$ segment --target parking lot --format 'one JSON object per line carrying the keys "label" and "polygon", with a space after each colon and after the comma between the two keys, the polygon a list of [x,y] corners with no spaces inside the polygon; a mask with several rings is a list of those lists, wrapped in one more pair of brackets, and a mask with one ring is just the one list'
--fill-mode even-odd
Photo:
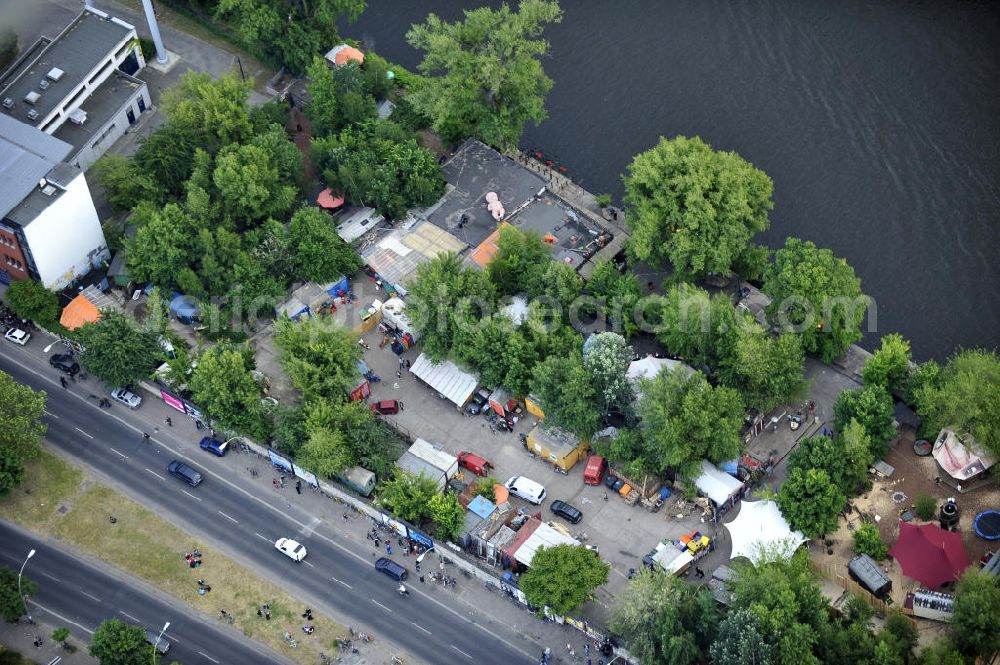
{"label": "parking lot", "polygon": [[[381,334],[377,329],[364,336],[371,349],[365,353],[365,361],[383,380],[373,384],[371,401],[393,399],[403,402],[404,408],[400,413],[386,417],[411,438],[419,437],[440,446],[453,456],[464,450],[480,454],[495,465],[494,474],[501,483],[513,475],[524,475],[544,485],[548,495],[541,507],[535,507],[518,498],[511,499],[517,508],[528,506],[530,513],[541,512],[544,519],[564,523],[573,535],[586,534],[586,543],[598,546],[601,555],[612,567],[608,584],[597,592],[598,605],[590,604],[583,612],[593,619],[607,619],[606,611],[613,598],[626,587],[629,568],[640,568],[642,557],[664,538],[676,538],[697,528],[706,528],[705,532],[714,538],[716,530],[711,523],[702,524],[700,508],[679,509],[673,496],[659,512],[653,513],[639,505],[629,506],[612,491],[605,502],[605,486],[590,486],[583,483],[583,462],[579,463],[565,475],[555,472],[548,463],[531,457],[520,443],[518,433],[528,433],[538,421],[528,413],[516,423],[514,433],[491,432],[483,418],[464,415],[452,403],[438,397],[437,393],[404,369],[397,380],[398,358],[389,348],[378,349]],[[583,520],[578,525],[570,525],[550,514],[549,505],[554,498],[566,501],[584,512]],[[418,341],[417,346],[402,356],[413,363],[422,351]]]}

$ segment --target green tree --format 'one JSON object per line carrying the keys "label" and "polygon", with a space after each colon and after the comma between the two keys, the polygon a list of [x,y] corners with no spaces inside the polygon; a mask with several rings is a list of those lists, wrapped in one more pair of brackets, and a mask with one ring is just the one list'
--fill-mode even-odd
{"label": "green tree", "polygon": [[943,427],[950,427],[960,434],[970,433],[975,441],[996,455],[1000,455],[1000,359],[995,351],[974,349],[958,351],[933,379],[927,379],[914,390],[918,413],[924,419],[923,430],[935,436]]}
{"label": "green tree", "polygon": [[436,526],[436,534],[439,539],[446,541],[452,541],[460,532],[464,523],[465,511],[455,494],[449,492],[436,494],[429,499],[429,513]]}
{"label": "green tree", "polygon": [[917,630],[912,620],[899,609],[893,608],[888,614],[885,625],[878,635],[879,640],[888,644],[903,662],[911,662],[913,651],[918,643],[918,637]]}
{"label": "green tree", "polygon": [[311,122],[314,137],[324,137],[337,131],[341,128],[340,98],[340,92],[327,61],[323,58],[316,55],[307,69],[309,101],[305,111]]}
{"label": "green tree", "polygon": [[915,508],[916,513],[919,519],[926,521],[932,520],[937,510],[937,500],[932,496],[928,494],[919,494],[916,499]]}
{"label": "green tree", "polygon": [[226,145],[248,141],[253,134],[248,112],[248,97],[253,81],[244,81],[234,72],[217,79],[207,72],[190,71],[181,76],[181,81],[164,92],[161,106],[170,127],[182,127],[192,132],[193,144],[213,155]]}
{"label": "green tree", "polygon": [[357,463],[357,457],[344,439],[343,434],[339,431],[323,428],[316,428],[309,432],[308,437],[298,450],[296,461],[302,466],[311,470],[318,475],[325,478],[333,478]]}
{"label": "green tree", "polygon": [[143,218],[134,238],[126,243],[126,263],[130,277],[140,283],[150,282],[166,291],[178,287],[178,275],[189,266],[194,254],[196,227],[194,220],[177,204],[168,204],[161,210],[147,210],[137,215]]}
{"label": "green tree", "polygon": [[540,37],[547,23],[561,22],[562,12],[555,0],[522,0],[515,12],[504,3],[496,10],[485,8],[464,11],[464,21],[448,23],[431,13],[424,24],[413,26],[406,36],[408,43],[425,54],[418,68],[425,76],[420,85],[408,93],[407,99],[417,111],[431,119],[433,129],[451,142],[469,136],[476,136],[489,144],[503,148],[516,147],[528,120],[538,124],[546,117],[544,101],[553,84],[544,72],[540,60],[548,51],[549,43]]}
{"label": "green tree", "polygon": [[871,451],[875,459],[881,459],[888,441],[895,435],[894,418],[894,403],[892,397],[882,385],[872,384],[859,389],[842,391],[838,396],[834,405],[834,427],[838,432],[843,431],[852,419],[861,424],[871,441]]}
{"label": "green tree", "polygon": [[541,607],[549,607],[556,615],[566,615],[580,607],[588,598],[593,590],[607,581],[610,567],[591,551],[580,545],[561,544],[551,547],[541,547],[535,552],[528,571],[521,576],[520,586],[529,604]]}
{"label": "green tree", "polygon": [[549,356],[534,368],[531,394],[537,398],[546,416],[546,424],[566,430],[583,439],[589,439],[600,426],[600,414],[595,408],[597,395],[590,373],[585,369],[579,354],[566,357]]}
{"label": "green tree", "polygon": [[832,439],[821,435],[817,435],[802,440],[792,453],[789,460],[789,468],[796,468],[806,471],[810,469],[820,469],[826,472],[829,478],[840,491],[846,495],[851,493],[856,483],[856,475],[848,458],[848,454],[841,442]]}
{"label": "green tree", "polygon": [[[197,131],[181,121],[165,123],[141,141],[132,159],[132,169],[139,177],[147,179],[156,186],[148,189],[144,184],[141,192],[145,196],[133,196],[133,200],[146,200],[162,203],[166,195],[178,197],[185,192],[185,184],[191,175],[194,165],[193,155],[198,147],[208,147],[199,143]],[[104,157],[113,157],[113,153],[108,153]]]}
{"label": "green tree", "polygon": [[330,217],[324,211],[312,206],[303,206],[292,216],[289,234],[289,248],[295,258],[294,276],[304,281],[328,282],[344,275],[351,275],[361,267],[361,261],[355,252],[339,236]]}
{"label": "green tree", "polygon": [[345,401],[350,390],[354,388],[360,376],[358,367],[363,351],[356,341],[355,335],[345,327],[337,323],[328,315],[319,315],[295,321],[282,316],[276,323],[275,343],[281,351],[280,360],[283,368],[294,386],[306,400],[321,399],[339,402]]}
{"label": "green tree", "polygon": [[[751,339],[743,342],[748,348],[744,350],[739,349],[740,334],[752,338],[755,322],[748,317],[738,315],[731,302],[726,296],[720,294],[712,297],[704,290],[686,283],[672,285],[664,297],[658,299],[656,316],[657,337],[670,352],[677,355],[696,367],[706,366],[712,369],[719,369],[732,383],[741,384],[748,383],[751,375],[759,381],[758,373],[735,369],[741,351],[752,352],[755,340],[759,350],[769,342]],[[765,363],[777,369],[784,369],[780,360]],[[776,387],[788,382],[788,376],[776,379]],[[746,377],[738,372],[747,372]],[[755,363],[763,360],[754,358]]]}
{"label": "green tree", "polygon": [[535,231],[524,231],[509,225],[501,226],[497,243],[498,251],[487,267],[487,273],[501,294],[511,295],[522,294],[533,296],[544,290],[542,280],[551,257],[551,249]]}
{"label": "green tree", "polygon": [[16,382],[9,374],[0,371],[0,421],[3,425],[0,429],[0,497],[5,496],[24,479],[24,462],[37,456],[41,450],[41,442],[47,428],[41,419],[45,404],[46,394],[42,392],[35,392],[29,387]]}
{"label": "green tree", "polygon": [[255,366],[252,350],[247,347],[228,344],[219,344],[200,353],[188,383],[194,402],[200,405],[207,413],[216,418],[226,427],[258,439],[264,439],[268,433],[261,402],[261,390],[252,373]]}
{"label": "green tree", "polygon": [[584,367],[590,374],[593,380],[597,399],[597,407],[601,413],[617,412],[623,414],[631,412],[635,396],[635,391],[627,376],[627,372],[633,357],[633,351],[621,335],[614,333],[599,333],[585,344],[583,360]]}
{"label": "green tree", "polygon": [[220,201],[229,216],[243,228],[251,227],[270,216],[281,217],[291,210],[298,194],[294,186],[286,183],[284,175],[279,172],[277,165],[273,163],[269,152],[261,146],[248,144],[242,145],[233,144],[222,149],[217,157],[213,178],[213,182],[218,191]]}
{"label": "green tree", "polygon": [[559,315],[562,320],[567,320],[571,308],[580,296],[583,289],[583,280],[573,267],[565,263],[554,261],[547,261],[541,280],[541,292],[537,295],[547,299],[550,307],[559,307]]}
{"label": "green tree", "polygon": [[21,577],[21,594],[18,589],[18,571],[6,566],[0,568],[0,613],[5,621],[9,623],[15,623],[27,610],[22,593],[26,596],[33,596],[37,590],[37,584],[26,577]]}
{"label": "green tree", "polygon": [[422,475],[418,476],[401,471],[393,479],[383,482],[378,491],[378,502],[390,510],[393,514],[402,519],[417,525],[426,517],[430,515],[431,509],[430,504],[431,500],[437,493],[437,486],[435,481]]}
{"label": "green tree", "polygon": [[85,369],[109,387],[114,388],[132,386],[150,375],[164,359],[164,353],[155,334],[139,326],[132,319],[117,311],[106,308],[97,322],[84,324],[76,333],[77,338],[86,349],[79,359]]}
{"label": "green tree", "polygon": [[772,665],[771,648],[764,640],[757,617],[748,608],[740,608],[731,612],[719,625],[717,638],[712,644],[710,650],[711,659],[714,665]]}
{"label": "green tree", "polygon": [[919,665],[968,665],[967,661],[962,655],[954,646],[947,636],[938,638],[923,648],[915,662]]}
{"label": "green tree", "polygon": [[754,235],[767,229],[773,184],[768,176],[733,152],[715,151],[698,137],[692,139],[680,136],[670,141],[661,137],[659,143],[650,150],[635,156],[624,179],[626,190],[625,202],[632,207],[627,222],[632,232],[628,249],[635,258],[657,265],[669,263],[680,276],[700,279],[710,274],[731,275],[734,265],[749,246]]}
{"label": "green tree", "polygon": [[722,382],[739,391],[749,405],[760,412],[765,413],[786,402],[804,390],[804,354],[799,337],[788,333],[773,337],[757,324],[749,315],[745,315],[734,332],[731,345],[719,362],[719,372]]}
{"label": "green tree", "polygon": [[790,470],[778,493],[778,503],[782,513],[793,529],[800,530],[808,537],[813,538],[835,531],[837,527],[837,518],[847,499],[826,472],[821,469],[804,469],[796,468]]}
{"label": "green tree", "polygon": [[150,661],[152,647],[147,643],[144,629],[140,626],[129,624],[117,619],[110,619],[102,622],[92,636],[89,651],[90,655],[97,659],[100,665],[144,665]]}
{"label": "green tree", "polygon": [[877,561],[884,560],[888,554],[888,548],[882,540],[877,526],[869,522],[864,522],[853,532],[854,550],[856,554],[865,553]]}
{"label": "green tree", "polygon": [[61,642],[65,648],[67,645],[66,641],[69,637],[70,631],[67,627],[61,627],[54,630],[50,638],[57,642]]}
{"label": "green tree", "polygon": [[871,439],[864,427],[853,417],[848,424],[839,435],[838,440],[847,461],[845,475],[841,476],[843,483],[842,487],[845,495],[850,496],[856,493],[858,486],[868,482],[868,470],[875,459],[872,449]]}
{"label": "green tree", "polygon": [[104,189],[108,201],[115,210],[130,210],[141,201],[160,202],[164,194],[149,174],[137,168],[133,161],[117,153],[106,153],[93,166],[93,172]]}
{"label": "green tree", "polygon": [[706,459],[714,463],[737,458],[744,448],[741,432],[744,410],[740,397],[733,389],[724,386],[712,387],[701,372],[690,375],[681,368],[673,370],[664,368],[654,379],[640,379],[639,386],[640,397],[638,411],[642,422],[641,430],[652,460],[657,466],[654,472],[662,474],[673,468],[680,468],[682,476],[689,477],[696,471],[699,460]]}
{"label": "green tree", "polygon": [[295,143],[289,140],[283,125],[273,124],[264,131],[257,131],[249,143],[262,149],[268,154],[270,163],[277,169],[280,178],[283,183],[290,185],[298,186],[302,184],[304,173],[303,155]]}
{"label": "green tree", "polygon": [[310,2],[288,3],[283,0],[220,0],[215,4],[217,16],[227,19],[254,50],[258,54],[273,65],[283,66],[293,74],[302,74],[316,55],[328,49],[340,41],[336,27],[341,19],[355,20],[365,8],[365,0],[314,0]]}
{"label": "green tree", "polygon": [[862,372],[864,384],[879,384],[886,388],[890,393],[904,388],[909,375],[911,358],[910,343],[900,335],[895,333],[886,335],[881,338],[881,346],[866,362]]}
{"label": "green tree", "polygon": [[47,289],[39,282],[29,279],[13,281],[7,289],[6,298],[13,313],[19,318],[32,320],[42,327],[49,328],[58,322],[59,306],[58,297],[54,292]]}
{"label": "green tree", "polygon": [[603,260],[598,262],[587,283],[587,291],[599,300],[606,317],[613,325],[615,330],[620,330],[628,339],[639,330],[633,314],[641,296],[638,280],[633,273],[622,273],[611,261]]}
{"label": "green tree", "polygon": [[962,576],[956,588],[954,611],[949,628],[949,635],[956,649],[968,658],[977,658],[990,663],[1000,652],[1000,632],[996,628],[997,608],[1000,608],[1000,580],[995,576],[983,573],[977,567],[970,567]]}
{"label": "green tree", "polygon": [[844,259],[835,257],[830,250],[817,248],[814,243],[790,237],[786,239],[785,246],[775,253],[775,261],[765,278],[763,290],[772,300],[767,310],[769,318],[784,329],[796,332],[801,336],[803,347],[808,353],[817,353],[826,364],[841,355],[854,343],[861,339],[860,325],[870,300],[862,293],[860,280],[856,277],[853,269]]}

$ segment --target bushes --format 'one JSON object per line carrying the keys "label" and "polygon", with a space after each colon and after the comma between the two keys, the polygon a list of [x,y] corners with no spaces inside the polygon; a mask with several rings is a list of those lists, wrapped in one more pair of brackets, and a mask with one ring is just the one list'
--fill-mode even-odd
{"label": "bushes", "polygon": [[928,521],[933,519],[937,508],[937,503],[935,498],[926,494],[921,494],[916,498],[915,509],[917,515],[921,520]]}
{"label": "bushes", "polygon": [[877,561],[884,560],[888,554],[888,548],[882,540],[878,528],[870,522],[865,522],[853,533],[854,545],[854,552],[857,554],[863,553],[867,554]]}

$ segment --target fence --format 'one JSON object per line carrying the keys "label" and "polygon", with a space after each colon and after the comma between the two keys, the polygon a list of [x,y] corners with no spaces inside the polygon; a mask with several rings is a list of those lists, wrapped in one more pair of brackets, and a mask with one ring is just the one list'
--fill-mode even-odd
{"label": "fence", "polygon": [[874,596],[865,588],[849,577],[838,570],[839,566],[820,562],[810,559],[810,563],[813,570],[825,578],[864,600],[869,604],[879,617],[885,618],[889,611],[890,605],[884,601]]}

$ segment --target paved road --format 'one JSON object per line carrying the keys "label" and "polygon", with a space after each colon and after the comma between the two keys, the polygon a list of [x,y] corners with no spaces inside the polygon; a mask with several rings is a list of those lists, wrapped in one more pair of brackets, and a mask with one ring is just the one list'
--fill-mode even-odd
{"label": "paved road", "polygon": [[166,620],[171,624],[164,637],[170,642],[169,657],[189,665],[218,665],[224,663],[266,664],[287,661],[233,630],[227,630],[216,624],[199,621],[183,603],[146,590],[144,583],[117,572],[112,573],[10,524],[0,521],[0,557],[5,565],[19,569],[29,551],[34,548],[37,552],[25,568],[25,576],[37,582],[38,590],[29,602],[32,615],[38,620],[69,627],[71,632],[79,636],[81,630],[90,635],[104,619],[116,618],[158,632]]}
{"label": "paved road", "polygon": [[[141,432],[154,430],[142,420],[142,409],[134,413],[117,404],[109,411],[101,410],[80,386],[61,389],[56,372],[48,367],[39,347],[48,341],[41,336],[24,349],[8,344],[0,352],[0,367],[18,381],[49,393],[46,415],[48,443],[68,453],[134,497],[189,530],[207,538],[230,555],[274,581],[308,605],[348,619],[395,643],[400,649],[428,663],[535,663],[537,648],[516,631],[496,624],[485,626],[458,604],[447,604],[411,585],[412,593],[408,598],[399,598],[395,583],[373,569],[373,550],[337,533],[337,526],[315,518],[277,493],[263,492],[240,475],[249,457],[231,454],[221,460],[197,448],[196,439],[183,440],[171,428],[154,434],[151,443],[142,443]],[[171,459],[182,459],[202,472],[206,480],[194,489],[167,475],[164,469]],[[291,537],[306,545],[309,555],[300,565],[292,562],[272,547],[278,537]]]}

